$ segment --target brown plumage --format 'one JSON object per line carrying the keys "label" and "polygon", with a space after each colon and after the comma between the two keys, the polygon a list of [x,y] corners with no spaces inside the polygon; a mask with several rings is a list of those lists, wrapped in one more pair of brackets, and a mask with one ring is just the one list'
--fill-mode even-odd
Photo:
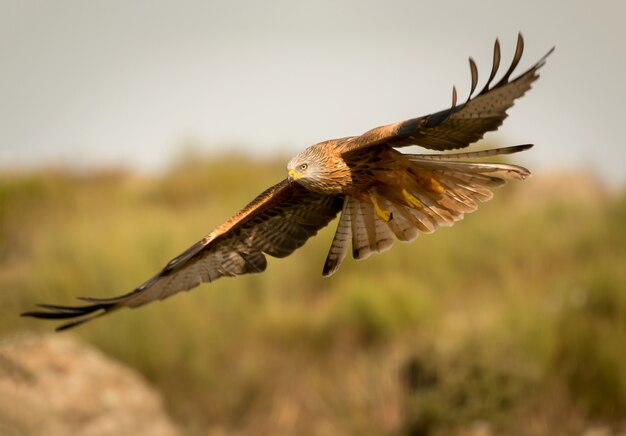
{"label": "brown plumage", "polygon": [[522,55],[523,41],[520,34],[511,66],[500,80],[492,86],[500,61],[500,47],[496,39],[491,73],[485,87],[473,98],[478,79],[476,64],[470,58],[471,92],[466,102],[457,106],[454,88],[452,108],[440,112],[376,128],[357,136],[327,141],[311,146],[292,159],[287,165],[289,177],[266,190],[242,210],[166,265],[160,272],[130,293],[112,298],[80,298],[89,304],[79,306],[39,305],[43,310],[24,313],[24,316],[51,319],[72,319],[57,330],[69,328],[123,307],[134,308],[220,278],[264,271],[267,265],[265,254],[285,258],[342,212],[323,270],[325,277],[336,272],[351,246],[354,259],[362,259],[390,248],[394,240],[411,241],[421,232],[431,233],[441,226],[449,226],[477,208],[477,204],[492,198],[491,189],[503,185],[508,179],[525,179],[530,173],[527,169],[513,165],[467,161],[471,159],[519,152],[532,146],[522,145],[476,152],[448,154],[403,154],[396,149],[413,144],[440,151],[466,147],[501,125],[514,101],[529,90],[550,52],[528,70],[513,80],[509,80]]}

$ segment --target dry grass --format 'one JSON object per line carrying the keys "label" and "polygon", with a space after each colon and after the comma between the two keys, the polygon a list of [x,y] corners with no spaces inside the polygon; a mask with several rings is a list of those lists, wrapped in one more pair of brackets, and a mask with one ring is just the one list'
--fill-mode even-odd
{"label": "dry grass", "polygon": [[[626,234],[626,195],[609,194],[592,179],[577,174],[574,178],[540,177],[499,190],[495,199],[451,229],[443,229],[412,244],[398,244],[389,252],[358,263],[349,259],[331,279],[321,279],[321,268],[333,231],[327,229],[288,259],[271,260],[266,274],[223,280],[140,310],[120,312],[79,329],[74,333],[139,370],[164,392],[171,413],[190,434],[448,434],[484,426],[505,434],[564,434],[580,431],[593,421],[616,427],[626,414]],[[16,316],[38,302],[70,302],[74,295],[109,296],[132,289],[174,256],[237,210],[264,187],[282,178],[283,161],[255,162],[229,156],[210,163],[193,159],[154,179],[116,171],[80,176],[64,170],[0,176],[0,335],[23,329],[50,330],[54,325]]]}

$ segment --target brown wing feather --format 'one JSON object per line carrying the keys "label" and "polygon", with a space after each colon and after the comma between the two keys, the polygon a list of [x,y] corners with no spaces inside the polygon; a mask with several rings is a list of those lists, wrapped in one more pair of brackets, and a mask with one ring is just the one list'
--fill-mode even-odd
{"label": "brown wing feather", "polygon": [[[343,153],[367,147],[384,144],[394,147],[416,145],[435,150],[446,150],[462,148],[481,139],[486,132],[496,130],[507,116],[506,111],[513,105],[515,100],[525,94],[538,77],[538,71],[544,64],[547,57],[554,49],[552,49],[531,68],[513,80],[508,80],[521,59],[523,48],[523,38],[519,34],[516,51],[511,65],[500,81],[492,87],[489,87],[496,74],[500,61],[500,48],[497,39],[495,44],[492,70],[487,83],[481,92],[471,99],[471,95],[476,87],[477,73],[474,63],[470,59],[470,68],[472,76],[472,90],[466,103],[455,107],[454,102],[452,108],[428,115],[376,128],[342,143],[340,150]],[[456,101],[455,94],[453,91],[453,101]]]}
{"label": "brown wing feather", "polygon": [[210,282],[224,276],[234,276],[265,271],[267,264],[265,254],[277,257],[285,257],[301,246],[320,229],[326,226],[342,208],[344,198],[314,193],[305,189],[301,185],[284,180],[265,191],[237,214],[167,264],[160,272],[130,293],[116,297],[103,299],[95,298],[79,298],[91,304],[80,306],[39,305],[43,310],[24,313],[23,316],[50,319],[74,319],[57,330],[70,328],[122,307],[137,307],[156,300],[162,300],[182,291],[188,291],[203,282]]}

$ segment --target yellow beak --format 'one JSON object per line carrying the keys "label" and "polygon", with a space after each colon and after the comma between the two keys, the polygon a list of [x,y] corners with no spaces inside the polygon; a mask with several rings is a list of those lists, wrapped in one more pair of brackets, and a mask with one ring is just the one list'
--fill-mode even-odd
{"label": "yellow beak", "polygon": [[293,169],[291,169],[288,171],[288,175],[291,180],[296,180],[300,175],[301,174],[297,174]]}

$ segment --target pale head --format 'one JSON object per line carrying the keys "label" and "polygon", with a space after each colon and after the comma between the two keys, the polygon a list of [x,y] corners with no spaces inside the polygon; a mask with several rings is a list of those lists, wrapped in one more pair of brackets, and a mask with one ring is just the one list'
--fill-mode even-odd
{"label": "pale head", "polygon": [[341,193],[351,180],[351,175],[350,170],[343,159],[338,155],[335,154],[329,140],[309,147],[294,157],[288,162],[287,167],[290,181],[294,181],[312,191],[328,194],[334,194]]}
{"label": "pale head", "polygon": [[316,183],[321,182],[324,174],[321,154],[312,147],[309,147],[291,159],[287,164],[287,168],[289,180],[297,182],[307,188],[312,189]]}

